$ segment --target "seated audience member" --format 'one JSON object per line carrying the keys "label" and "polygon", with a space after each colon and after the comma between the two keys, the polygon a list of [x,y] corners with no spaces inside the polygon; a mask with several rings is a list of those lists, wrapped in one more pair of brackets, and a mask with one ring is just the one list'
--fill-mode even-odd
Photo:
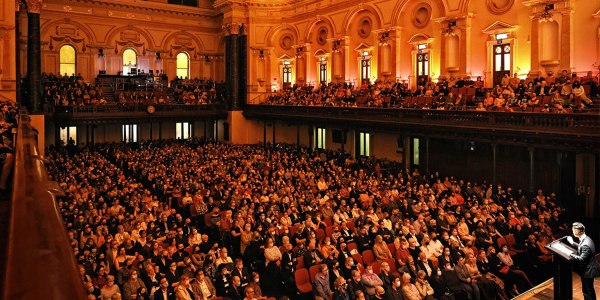
{"label": "seated audience member", "polygon": [[[232,145],[191,140],[185,141],[142,142],[137,145],[110,144],[96,145],[93,149],[59,148],[48,151],[48,174],[61,185],[67,196],[57,199],[76,258],[101,295],[135,289],[128,284],[135,270],[147,288],[135,290],[136,295],[147,294],[171,299],[176,294],[198,298],[225,297],[244,298],[248,289],[261,296],[274,297],[295,293],[294,274],[296,270],[317,265],[327,265],[327,277],[320,273],[321,287],[330,287],[324,298],[331,299],[341,287],[336,281],[338,276],[344,278],[350,299],[361,298],[360,294],[386,299],[404,289],[395,285],[397,271],[412,281],[419,299],[433,294],[437,297],[445,295],[444,284],[459,299],[474,298],[473,285],[462,282],[453,267],[462,254],[472,260],[477,248],[490,248],[489,253],[478,253],[477,262],[462,259],[461,278],[475,284],[485,295],[503,283],[508,292],[517,288],[523,292],[531,284],[511,262],[512,258],[496,255],[494,246],[501,235],[514,234],[523,248],[533,247],[533,242],[525,243],[531,233],[542,246],[566,228],[556,195],[541,198],[501,186],[470,182],[435,172],[425,175],[418,170],[408,171],[396,163],[371,159],[353,158],[341,151],[319,150],[288,145]],[[362,268],[356,260],[366,250],[373,250],[376,261]],[[194,215],[201,196],[205,214]],[[326,190],[316,187],[321,177],[327,185]],[[193,199],[187,203],[177,201],[188,195]],[[439,274],[434,264],[436,258],[442,269]],[[236,237],[236,224],[244,230]],[[194,276],[193,280],[182,280],[183,276]],[[400,269],[394,271],[391,261]],[[332,216],[323,219],[323,212]],[[548,218],[536,216],[543,212]]]}

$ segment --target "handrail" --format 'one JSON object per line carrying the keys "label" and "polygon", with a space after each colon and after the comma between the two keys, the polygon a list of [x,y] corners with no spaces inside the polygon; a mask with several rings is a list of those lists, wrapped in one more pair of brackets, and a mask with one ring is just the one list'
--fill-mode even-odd
{"label": "handrail", "polygon": [[567,114],[520,112],[502,112],[480,111],[406,109],[394,108],[362,108],[302,106],[264,105],[247,105],[244,114],[248,116],[275,116],[289,118],[312,118],[338,120],[358,120],[367,122],[402,123],[468,127],[486,127],[494,129],[525,130],[544,130],[557,133],[582,134],[600,136],[600,114],[595,113],[583,114]]}
{"label": "handrail", "polygon": [[60,215],[45,167],[38,153],[36,138],[28,116],[25,112],[21,112],[17,136],[15,151],[16,156],[15,163],[12,201],[10,213],[6,267],[1,298],[29,300],[40,299],[87,299],[76,261]]}

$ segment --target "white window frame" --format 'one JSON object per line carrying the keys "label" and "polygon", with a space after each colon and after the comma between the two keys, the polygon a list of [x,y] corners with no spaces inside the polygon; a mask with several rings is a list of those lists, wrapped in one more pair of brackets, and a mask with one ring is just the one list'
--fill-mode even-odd
{"label": "white window frame", "polygon": [[176,125],[176,139],[179,139],[186,140],[192,137],[192,126],[193,124],[189,122],[177,122]]}
{"label": "white window frame", "polygon": [[327,133],[325,128],[321,128],[317,127],[316,129],[315,127],[315,148],[320,149],[326,149],[326,133]]}
{"label": "white window frame", "polygon": [[123,125],[122,126],[122,141],[126,143],[134,143],[138,142],[138,124],[125,124]]}

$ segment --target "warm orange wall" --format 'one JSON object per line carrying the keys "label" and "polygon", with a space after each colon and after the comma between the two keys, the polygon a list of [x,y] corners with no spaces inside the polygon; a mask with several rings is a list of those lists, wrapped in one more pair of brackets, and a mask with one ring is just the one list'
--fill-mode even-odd
{"label": "warm orange wall", "polygon": [[[190,57],[190,77],[215,79],[221,82],[224,78],[224,42],[221,30],[221,19],[215,10],[156,3],[140,2],[127,7],[117,6],[118,2],[106,1],[105,5],[58,0],[45,2],[41,15],[42,60],[42,72],[55,73],[59,72],[59,50],[62,45],[69,44],[77,49],[77,72],[87,79],[93,79],[98,73],[97,56],[99,47],[104,49],[106,70],[108,74],[115,74],[122,69],[122,52],[128,48],[133,48],[138,53],[138,69],[149,70],[163,69],[172,80],[176,74],[175,58],[179,52],[187,52]],[[156,62],[156,51],[162,51],[162,69]],[[205,62],[206,55],[210,57],[210,63]]]}
{"label": "warm orange wall", "polygon": [[16,77],[16,72],[15,39],[15,0],[4,0],[0,5],[0,86],[0,101],[15,101]]}
{"label": "warm orange wall", "polygon": [[[333,63],[333,40],[342,40],[344,77],[340,81],[352,81],[361,77],[355,48],[361,44],[373,47],[372,72],[376,77],[382,78],[379,46],[381,31],[388,31],[392,34],[388,41],[392,48],[391,67],[392,75],[385,78],[409,80],[414,83],[415,69],[414,60],[416,43],[408,43],[412,39],[431,38],[428,47],[431,52],[430,75],[436,79],[441,75],[466,76],[485,76],[487,85],[492,86],[493,67],[489,50],[496,41],[492,35],[496,32],[508,32],[513,51],[512,72],[524,77],[529,73],[553,71],[558,72],[566,67],[576,72],[586,72],[593,69],[592,64],[600,59],[600,2],[583,0],[565,1],[555,1],[555,9],[552,13],[558,30],[556,34],[557,40],[549,41],[548,35],[541,32],[542,26],[538,26],[539,55],[532,56],[532,24],[543,10],[544,1],[492,0],[485,1],[463,0],[403,0],[351,1],[333,0],[312,2],[304,1],[286,6],[248,6],[250,32],[249,45],[255,49],[268,49],[270,53],[267,57],[271,66],[268,70],[269,85],[276,81],[281,82],[280,59],[283,55],[289,56],[290,62],[295,63],[295,46],[310,47],[310,61],[306,76],[309,82],[318,80],[315,53],[319,50],[327,54],[328,63]],[[448,20],[457,20],[458,46],[456,50],[460,69],[450,70],[442,68],[448,61],[442,30],[446,28]],[[550,44],[558,46],[558,61],[532,68],[532,59],[544,60],[544,46]],[[371,18],[370,35],[361,38],[358,31],[361,27],[360,21],[365,17]],[[321,46],[317,40],[318,33],[322,27],[327,29],[327,43]],[[251,70],[249,80],[251,85],[257,85],[256,72]],[[284,40],[287,35],[291,38],[291,47],[286,50]],[[429,13],[419,14],[418,7],[427,6]],[[565,49],[572,52],[570,56],[560,55]],[[417,18],[422,24],[427,23],[424,27],[418,26]],[[498,10],[507,4],[507,8]],[[570,33],[570,40],[565,33]]]}

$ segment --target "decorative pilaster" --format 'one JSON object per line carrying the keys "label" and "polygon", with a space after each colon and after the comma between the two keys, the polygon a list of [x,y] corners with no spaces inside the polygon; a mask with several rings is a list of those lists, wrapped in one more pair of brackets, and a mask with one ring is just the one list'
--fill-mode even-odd
{"label": "decorative pilaster", "polygon": [[540,66],[539,49],[539,23],[538,18],[534,17],[531,21],[532,22],[530,44],[531,42],[531,68],[530,72],[531,76],[535,76],[538,74]]}
{"label": "decorative pilaster", "polygon": [[40,25],[40,13],[42,5],[41,0],[27,0],[28,20],[28,42],[27,57],[28,89],[29,93],[26,102],[30,113],[37,114],[42,112],[42,100],[41,71]]}
{"label": "decorative pilaster", "polygon": [[571,25],[572,17],[571,19],[572,10],[568,9],[561,12],[562,18],[562,23],[560,36],[561,42],[560,40],[561,45],[560,58],[560,69],[565,70],[571,70],[571,44],[572,46],[571,39],[572,39],[571,32]]}

